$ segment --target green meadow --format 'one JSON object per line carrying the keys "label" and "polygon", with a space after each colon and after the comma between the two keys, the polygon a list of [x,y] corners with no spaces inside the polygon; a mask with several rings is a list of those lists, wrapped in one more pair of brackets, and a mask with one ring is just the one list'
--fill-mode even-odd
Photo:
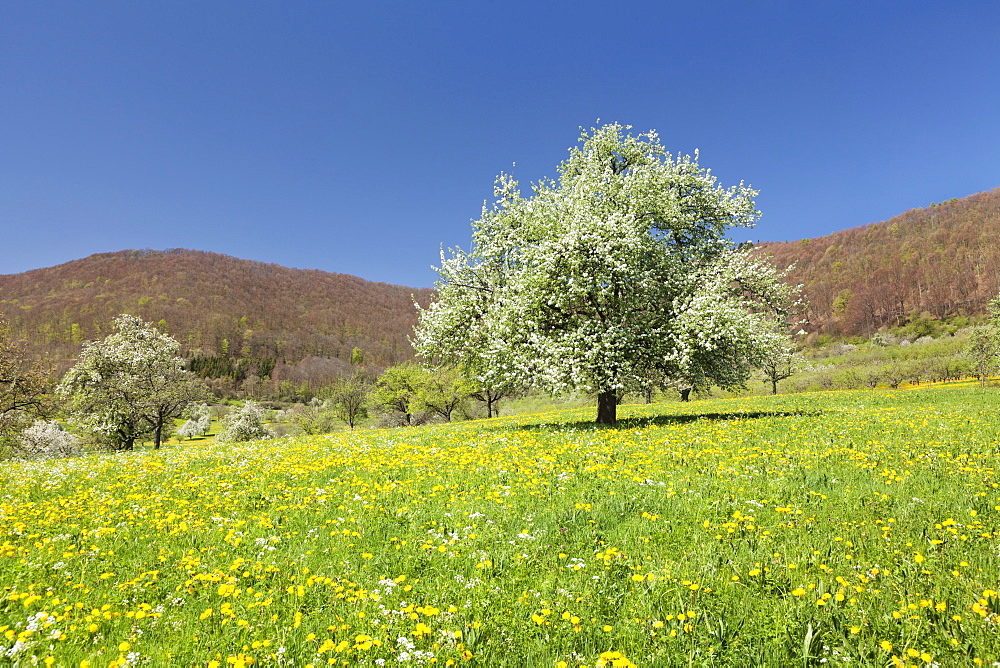
{"label": "green meadow", "polygon": [[832,392],[621,406],[617,428],[595,427],[591,408],[408,429],[369,430],[232,445],[197,443],[36,463],[5,463],[0,479],[0,665],[81,666],[348,666],[413,665],[524,666],[973,665],[1000,661],[1000,490],[997,471],[1000,432],[995,389],[927,388],[912,390]]}

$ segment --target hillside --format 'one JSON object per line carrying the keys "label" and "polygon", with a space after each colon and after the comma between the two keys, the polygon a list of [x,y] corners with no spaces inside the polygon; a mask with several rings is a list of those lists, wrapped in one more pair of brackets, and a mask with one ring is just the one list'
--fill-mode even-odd
{"label": "hillside", "polygon": [[[426,304],[433,291],[371,282],[349,275],[290,268],[201,251],[178,249],[165,251],[131,250],[99,254],[53,267],[0,277],[0,312],[10,321],[13,336],[27,340],[36,354],[46,355],[62,369],[74,358],[82,342],[107,335],[112,317],[127,311],[154,323],[180,341],[187,356],[222,356],[241,359],[269,358],[279,372],[259,375],[300,383],[315,375],[326,377],[346,370],[353,348],[361,348],[368,363],[385,367],[412,357],[408,337],[416,320],[412,297]],[[902,325],[921,312],[935,318],[982,313],[987,301],[1000,291],[1000,189],[909,211],[887,221],[845,230],[823,237],[791,242],[768,242],[758,246],[779,268],[795,264],[789,280],[802,284],[809,304],[807,331],[835,335],[869,335],[880,328]]]}
{"label": "hillside", "polygon": [[758,248],[770,256],[777,267],[795,264],[789,280],[802,285],[809,305],[807,330],[835,335],[870,335],[881,327],[905,324],[913,315],[923,313],[935,318],[982,313],[988,300],[1000,290],[1000,188],[906,212],[884,222],[844,230],[824,237],[788,242],[758,244]]}
{"label": "hillside", "polygon": [[426,304],[432,291],[372,282],[348,275],[290,268],[201,251],[178,249],[165,251],[131,250],[99,254],[53,267],[0,277],[0,311],[9,319],[14,336],[26,339],[36,353],[45,354],[62,366],[76,355],[82,342],[108,335],[111,318],[125,311],[154,322],[181,342],[186,355],[226,355],[236,358],[271,358],[279,363],[332,358],[347,363],[355,346],[363,350],[367,362],[386,366],[412,357],[408,338],[416,321],[413,297]]}

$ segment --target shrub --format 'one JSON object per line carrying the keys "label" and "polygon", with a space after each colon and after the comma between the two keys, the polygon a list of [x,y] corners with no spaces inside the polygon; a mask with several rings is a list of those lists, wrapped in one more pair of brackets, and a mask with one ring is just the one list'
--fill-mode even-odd
{"label": "shrub", "polygon": [[882,348],[887,347],[890,343],[890,336],[880,332],[874,334],[871,338],[871,344],[876,347]]}
{"label": "shrub", "polygon": [[393,428],[409,426],[420,426],[428,424],[433,420],[433,414],[429,412],[419,412],[408,415],[398,411],[391,411],[381,415],[377,423],[377,428]]}
{"label": "shrub", "polygon": [[82,454],[79,438],[65,430],[57,421],[36,421],[33,425],[24,430],[14,452],[16,458],[28,460],[35,460],[78,456]]}

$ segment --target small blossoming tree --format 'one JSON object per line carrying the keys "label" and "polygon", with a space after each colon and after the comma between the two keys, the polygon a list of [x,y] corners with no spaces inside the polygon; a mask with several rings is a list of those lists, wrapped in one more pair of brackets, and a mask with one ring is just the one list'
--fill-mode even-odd
{"label": "small blossoming tree", "polygon": [[33,460],[78,456],[82,454],[79,438],[68,432],[57,422],[51,421],[38,420],[31,426],[25,429],[15,450],[15,456],[22,459]]}
{"label": "small blossoming tree", "polygon": [[57,388],[57,393],[69,402],[74,422],[84,429],[103,438],[116,449],[132,450],[136,439],[152,434],[155,448],[160,448],[163,435],[188,404],[205,399],[209,393],[202,381],[184,368],[184,361],[178,354],[180,343],[136,316],[122,315],[114,320],[115,332],[102,340],[85,343],[76,366],[68,371]]}
{"label": "small blossoming tree", "polygon": [[274,438],[275,433],[264,421],[264,410],[254,402],[247,401],[237,410],[229,414],[223,419],[222,426],[216,437],[217,442],[231,443]]}

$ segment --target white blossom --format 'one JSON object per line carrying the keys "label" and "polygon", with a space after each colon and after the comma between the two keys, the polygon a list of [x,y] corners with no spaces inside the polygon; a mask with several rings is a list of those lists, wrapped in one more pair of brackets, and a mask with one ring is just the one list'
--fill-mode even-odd
{"label": "white blossom", "polygon": [[178,354],[180,343],[135,316],[123,314],[114,320],[116,332],[101,340],[86,343],[81,351],[78,363],[67,372],[57,389],[59,395],[70,400],[75,424],[100,437],[117,449],[131,449],[136,440],[152,434],[157,448],[165,431],[171,427],[172,421],[188,404],[206,395],[207,391],[199,379],[183,368],[183,360]]}
{"label": "white blossom", "polygon": [[268,425],[264,424],[264,413],[260,406],[248,400],[241,408],[230,414],[224,419],[220,430],[216,437],[217,442],[240,442],[261,439],[269,439],[274,437],[275,433]]}
{"label": "white blossom", "polygon": [[421,311],[415,346],[425,358],[467,367],[484,385],[529,384],[558,394],[573,390],[594,393],[603,401],[655,385],[695,387],[711,383],[727,387],[741,385],[779,339],[779,318],[791,295],[780,274],[723,236],[732,226],[752,226],[759,216],[752,199],[758,193],[742,184],[725,190],[690,156],[673,157],[662,148],[655,132],[632,137],[622,125],[614,124],[582,133],[581,142],[559,168],[559,179],[532,184],[533,196],[526,200],[511,176],[500,174],[495,187],[496,202],[473,225],[473,250],[453,249],[448,257],[442,250],[437,300]]}

